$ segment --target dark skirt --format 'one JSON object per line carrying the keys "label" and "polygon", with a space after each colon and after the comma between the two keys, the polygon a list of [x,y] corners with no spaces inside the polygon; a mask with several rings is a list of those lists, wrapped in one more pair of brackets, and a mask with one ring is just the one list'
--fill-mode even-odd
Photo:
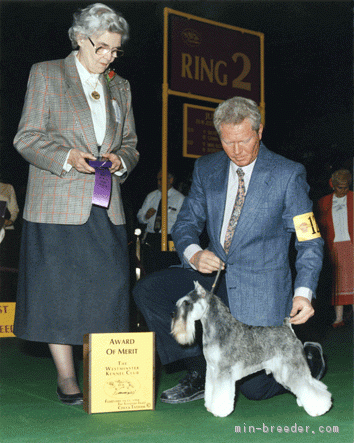
{"label": "dark skirt", "polygon": [[35,223],[24,221],[22,236],[14,332],[16,336],[28,340],[50,343],[80,345],[83,343],[83,335],[87,333],[123,332],[129,331],[129,261],[126,229],[124,225],[114,226],[108,218],[106,209],[93,206],[89,220],[84,225],[62,225]]}

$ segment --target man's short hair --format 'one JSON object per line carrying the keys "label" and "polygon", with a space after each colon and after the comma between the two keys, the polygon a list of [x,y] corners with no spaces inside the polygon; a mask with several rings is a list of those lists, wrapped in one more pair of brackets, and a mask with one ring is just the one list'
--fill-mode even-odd
{"label": "man's short hair", "polygon": [[254,131],[258,132],[260,127],[261,121],[261,115],[257,105],[253,100],[242,97],[234,97],[227,100],[220,104],[216,109],[214,113],[214,119],[213,119],[215,128],[220,136],[220,131],[221,125],[226,124],[232,124],[236,125],[242,123],[247,117],[250,121]]}

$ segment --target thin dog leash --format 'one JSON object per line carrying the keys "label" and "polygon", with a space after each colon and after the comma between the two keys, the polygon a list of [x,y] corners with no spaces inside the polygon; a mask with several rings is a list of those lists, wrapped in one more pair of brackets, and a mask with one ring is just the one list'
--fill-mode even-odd
{"label": "thin dog leash", "polygon": [[215,287],[219,278],[222,268],[222,263],[220,262],[219,268],[213,284],[210,292],[211,292],[212,295],[214,292]]}

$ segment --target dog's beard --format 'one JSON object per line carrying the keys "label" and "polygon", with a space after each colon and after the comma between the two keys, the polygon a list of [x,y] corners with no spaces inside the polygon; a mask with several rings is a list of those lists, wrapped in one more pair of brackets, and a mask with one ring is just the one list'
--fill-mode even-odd
{"label": "dog's beard", "polygon": [[171,332],[173,336],[179,344],[184,345],[190,345],[194,342],[195,338],[195,323],[189,319],[185,322],[180,318],[172,320],[172,328]]}

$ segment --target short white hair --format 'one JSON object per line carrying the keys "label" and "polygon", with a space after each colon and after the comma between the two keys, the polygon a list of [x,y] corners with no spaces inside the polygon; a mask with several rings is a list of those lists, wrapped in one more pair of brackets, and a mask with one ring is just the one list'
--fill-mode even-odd
{"label": "short white hair", "polygon": [[240,124],[247,118],[249,119],[253,130],[257,132],[259,131],[261,122],[261,115],[257,105],[253,100],[242,97],[233,97],[221,103],[216,109],[214,113],[214,118],[213,120],[215,128],[220,135],[220,125],[227,124]]}
{"label": "short white hair", "polygon": [[101,35],[107,31],[120,34],[122,37],[122,44],[128,40],[129,36],[129,25],[122,15],[111,8],[101,3],[96,3],[80,10],[73,15],[73,24],[68,32],[72,45],[73,49],[78,48],[78,35],[87,38],[93,35]]}

